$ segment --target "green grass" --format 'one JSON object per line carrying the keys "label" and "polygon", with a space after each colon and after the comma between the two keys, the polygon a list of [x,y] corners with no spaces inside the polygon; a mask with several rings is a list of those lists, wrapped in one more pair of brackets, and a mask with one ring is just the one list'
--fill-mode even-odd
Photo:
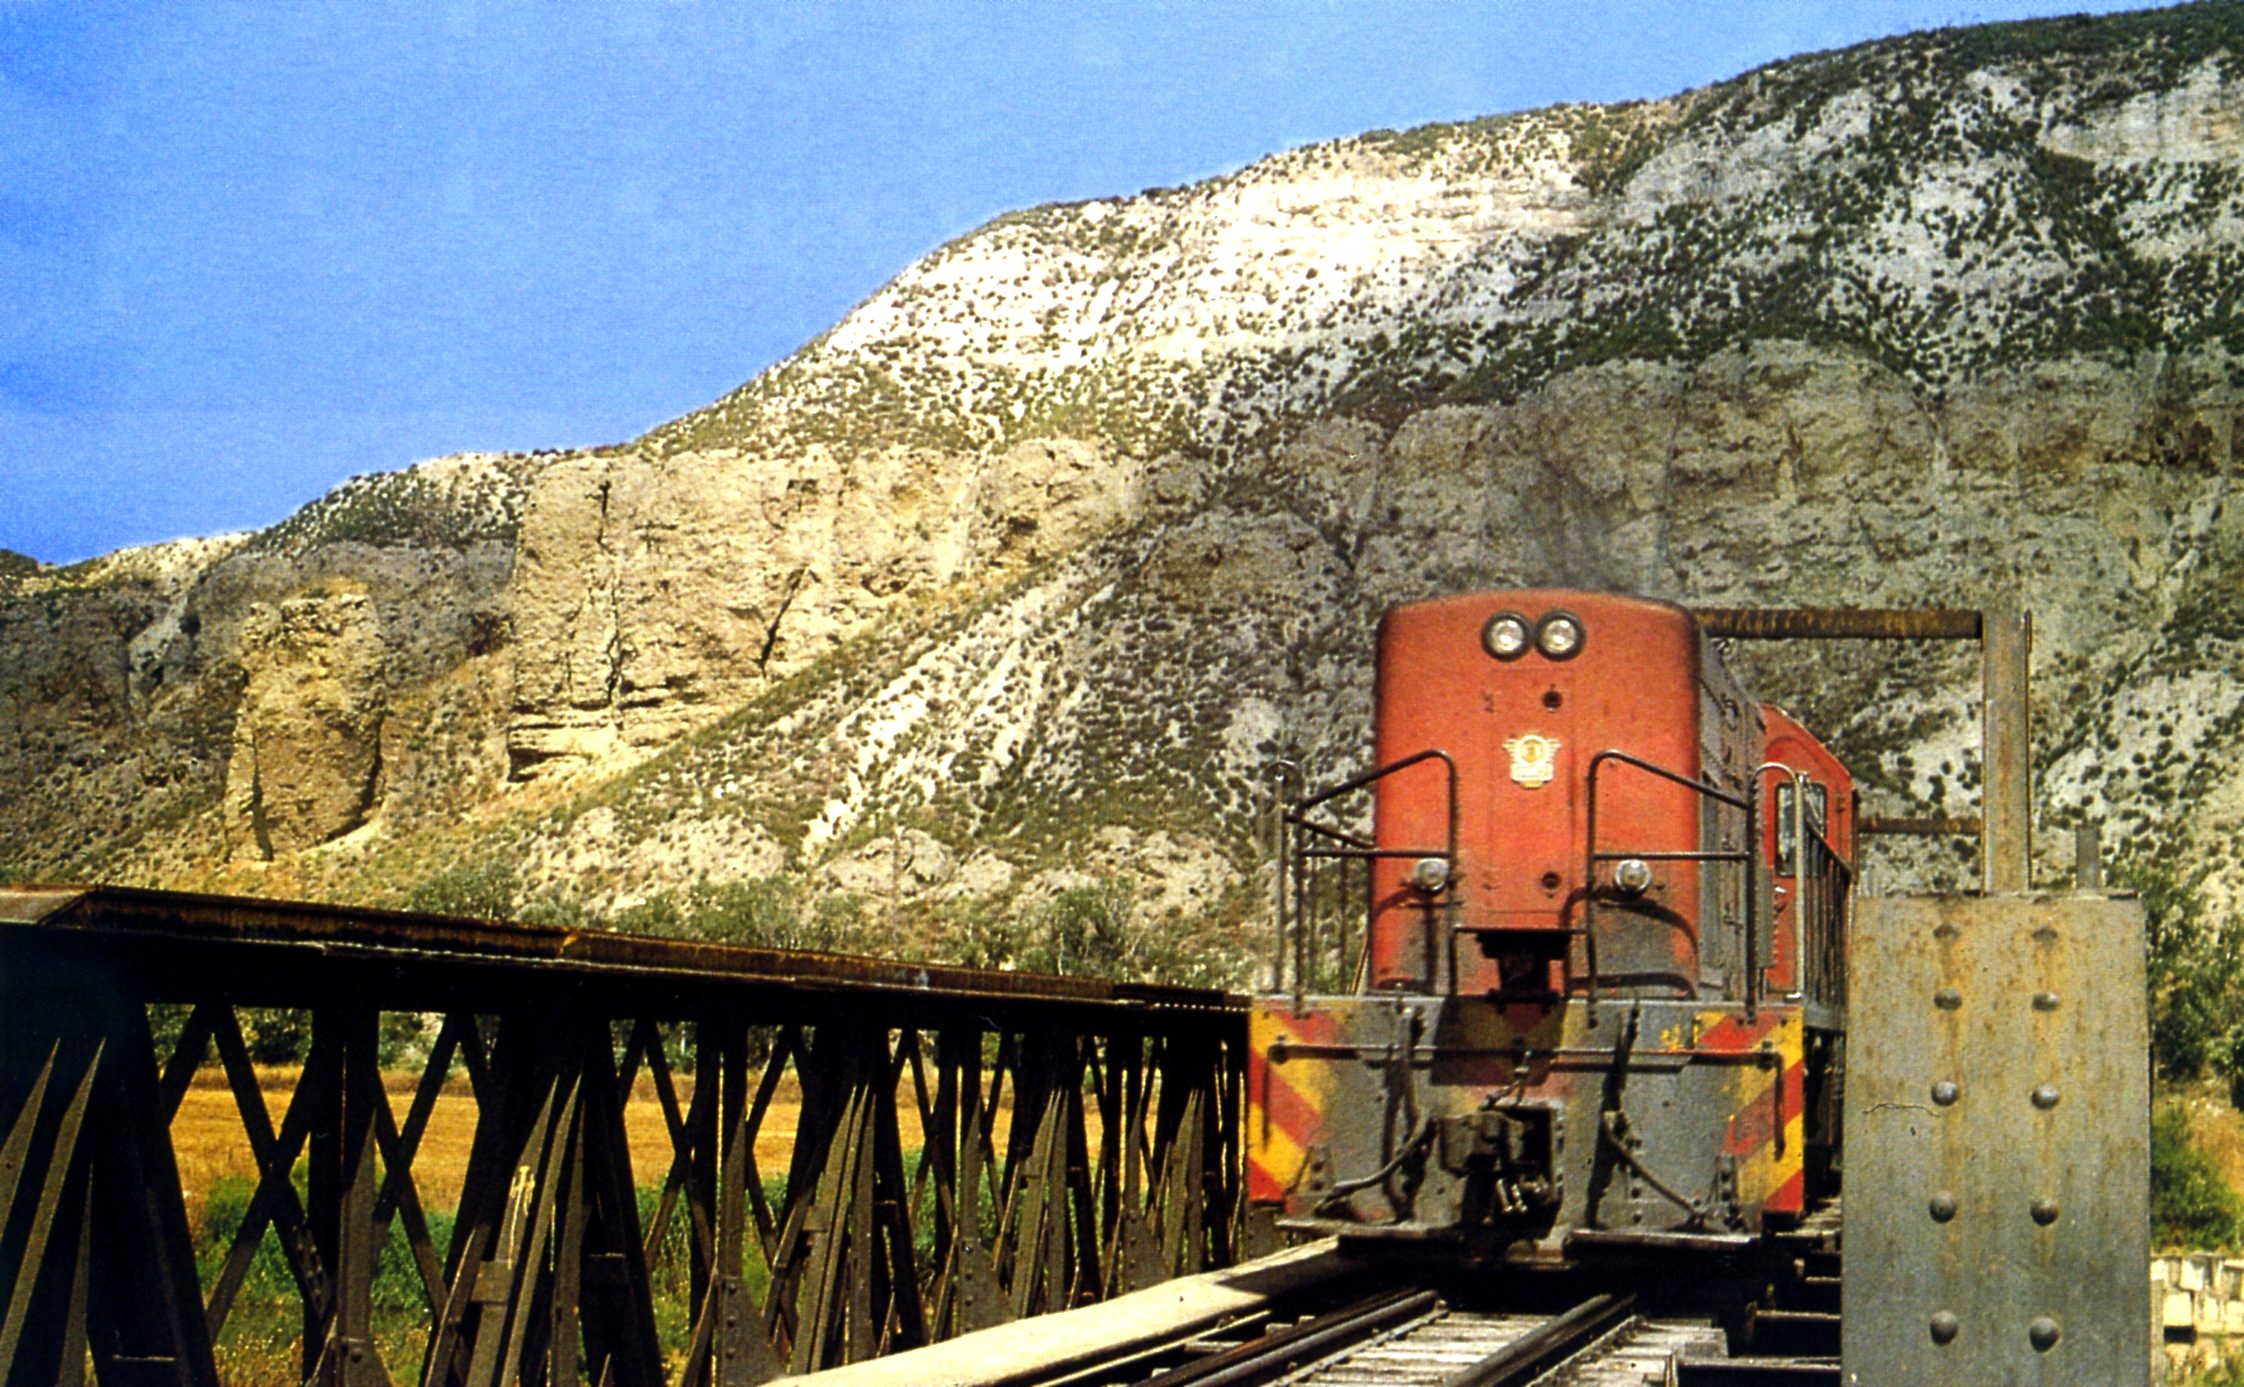
{"label": "green grass", "polygon": [[[303,1323],[302,1300],[275,1230],[268,1224],[216,1346],[222,1379],[232,1387],[293,1387],[298,1382]],[[379,1259],[372,1294],[375,1344],[393,1381],[405,1387],[418,1382],[430,1315],[401,1221],[394,1220]],[[692,1339],[690,1219],[681,1198],[674,1202],[649,1272],[657,1341],[670,1371],[680,1363]],[[253,1182],[239,1175],[220,1178],[207,1193],[195,1243],[198,1276],[206,1291],[219,1274],[254,1191]],[[922,1268],[932,1266],[934,1201],[929,1198],[916,1213],[914,1232]],[[760,1305],[770,1289],[771,1271],[752,1247],[742,1274],[753,1300]],[[429,1211],[430,1236],[440,1263],[446,1257],[455,1228],[452,1213]],[[660,1208],[660,1189],[642,1186],[636,1191],[642,1237]],[[762,1192],[775,1212],[785,1206],[785,1176],[765,1177]],[[915,1147],[902,1153],[907,1178],[920,1157]],[[995,1228],[995,1211],[984,1191],[984,1225]],[[302,1198],[302,1166],[296,1176]]]}
{"label": "green grass", "polygon": [[2214,1250],[2228,1250],[2237,1247],[2244,1232],[2244,1200],[2224,1181],[2207,1155],[2192,1142],[2189,1115],[2181,1104],[2171,1103],[2159,1107],[2153,1116],[2151,1133],[2152,1235],[2154,1247]]}
{"label": "green grass", "polygon": [[[221,1375],[233,1387],[260,1387],[267,1383],[296,1383],[303,1326],[302,1301],[276,1232],[268,1224],[217,1344]],[[428,1317],[417,1273],[401,1221],[394,1220],[380,1255],[372,1294],[376,1345],[394,1380],[417,1382]],[[207,1289],[218,1276],[254,1192],[253,1181],[231,1175],[217,1180],[207,1193],[196,1245],[198,1278]],[[429,1212],[430,1231],[440,1259],[450,1242],[453,1219],[448,1213]]]}

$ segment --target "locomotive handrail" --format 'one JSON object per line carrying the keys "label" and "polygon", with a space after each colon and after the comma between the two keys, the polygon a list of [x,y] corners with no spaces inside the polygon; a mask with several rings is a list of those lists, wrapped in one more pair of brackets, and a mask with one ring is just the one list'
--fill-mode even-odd
{"label": "locomotive handrail", "polygon": [[1367,771],[1295,803],[1295,813],[1304,812],[1340,796],[1363,788],[1388,775],[1432,759],[1439,759],[1446,766],[1451,796],[1452,828],[1454,824],[1455,795],[1457,780],[1457,770],[1454,759],[1445,751],[1437,748],[1429,748]]}
{"label": "locomotive handrail", "polygon": [[[1837,951],[1845,926],[1844,913],[1845,885],[1853,873],[1821,830],[1812,826],[1808,814],[1808,787],[1819,784],[1810,773],[1773,760],[1756,768],[1757,782],[1772,773],[1782,774],[1794,790],[1790,814],[1792,833],[1792,870],[1786,873],[1781,836],[1771,866],[1772,875],[1789,879],[1799,885],[1793,907],[1795,948],[1793,986],[1788,995],[1791,999],[1833,1000],[1823,995],[1836,977],[1843,989],[1843,972],[1829,955]],[[1829,886],[1833,875],[1841,879],[1836,893]],[[1815,979],[1810,978],[1811,957],[1815,965]],[[1811,956],[1811,936],[1816,946]]]}
{"label": "locomotive handrail", "polygon": [[[1707,781],[1692,778],[1612,747],[1592,755],[1587,771],[1587,803],[1585,815],[1585,861],[1581,934],[1585,940],[1586,997],[1593,1005],[1597,999],[1598,966],[1596,924],[1598,894],[1597,863],[1627,859],[1705,862],[1738,862],[1745,869],[1745,1006],[1748,1022],[1756,1019],[1759,999],[1758,923],[1753,864],[1760,845],[1757,783],[1741,798]],[[1665,850],[1646,852],[1600,852],[1596,835],[1599,773],[1607,762],[1620,762],[1745,813],[1747,849],[1738,852]]]}
{"label": "locomotive handrail", "polygon": [[1803,985],[1805,998],[1833,1005],[1844,1005],[1845,994],[1844,952],[1853,869],[1821,832],[1811,828],[1803,842],[1803,860],[1813,860],[1817,869],[1810,880],[1816,885],[1817,918],[1823,925],[1811,956],[1816,964],[1815,987]]}
{"label": "locomotive handrail", "polygon": [[[1773,772],[1782,775],[1792,785],[1793,880],[1803,883],[1810,878],[1804,870],[1806,860],[1807,810],[1809,775],[1783,762],[1768,761],[1756,768],[1755,790],[1758,795],[1762,779]],[[1807,893],[1803,886],[1793,904],[1795,946],[1791,998],[1803,997],[1806,991]],[[1772,876],[1782,875],[1782,842],[1780,829],[1772,866]],[[1775,815],[1782,817],[1781,800]],[[1776,967],[1773,958],[1767,967]]]}
{"label": "locomotive handrail", "polygon": [[[1279,776],[1282,810],[1276,817],[1281,877],[1273,886],[1277,931],[1274,990],[1281,990],[1288,943],[1287,875],[1297,896],[1305,890],[1300,869],[1287,871],[1297,860],[1374,861],[1390,859],[1440,857],[1446,869],[1445,892],[1455,884],[1459,806],[1459,772],[1454,758],[1442,748],[1428,748],[1366,771],[1327,788],[1285,803],[1283,798],[1285,782],[1299,769],[1289,762],[1280,763]],[[1389,776],[1430,761],[1439,761],[1445,773],[1446,805],[1445,842],[1441,849],[1380,848],[1374,840],[1309,818],[1310,812],[1336,799],[1364,790]],[[1296,900],[1292,913],[1293,990],[1297,1012],[1305,1004],[1310,959],[1309,916],[1305,902]],[[1287,830],[1297,829],[1340,846],[1291,845]],[[1367,869],[1365,949],[1367,965],[1370,945],[1371,885]],[[1345,965],[1346,942],[1343,933],[1341,951]]]}

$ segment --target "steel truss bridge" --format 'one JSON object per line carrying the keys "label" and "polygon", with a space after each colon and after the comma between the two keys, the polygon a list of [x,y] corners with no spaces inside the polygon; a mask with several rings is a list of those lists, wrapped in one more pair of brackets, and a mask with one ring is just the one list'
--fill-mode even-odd
{"label": "steel truss bridge", "polygon": [[[433,1387],[734,1387],[880,1355],[1231,1262],[1239,1252],[1243,999],[1218,992],[924,965],[365,910],[117,889],[0,889],[0,1373],[7,1387],[73,1387],[91,1366],[103,1387],[217,1387],[214,1348],[270,1228],[301,1300],[303,1380],[356,1387],[414,1378]],[[256,1175],[247,1213],[208,1280],[200,1277],[170,1128],[197,1073],[230,1089]],[[454,1065],[464,1066],[475,1110],[473,1141],[448,1246],[439,1248],[414,1168]],[[373,1330],[377,1258],[401,1229],[427,1328],[418,1362],[385,1362]],[[283,1111],[269,1108],[243,1034],[245,1007],[308,1012],[311,1048]],[[409,1102],[393,1106],[376,1059],[385,1012],[442,1018]],[[665,1256],[688,1260],[690,1336],[682,1358],[658,1344],[651,1283]],[[634,1087],[654,1091],[668,1140],[662,1159],[634,1169],[623,1113]],[[772,1149],[774,1095],[799,1091],[801,1116],[782,1169],[758,1164],[758,1137]],[[160,1052],[150,1016],[185,1022]],[[921,1142],[908,1146],[899,1113],[916,1116]],[[660,1191],[643,1217],[639,1188]]]}

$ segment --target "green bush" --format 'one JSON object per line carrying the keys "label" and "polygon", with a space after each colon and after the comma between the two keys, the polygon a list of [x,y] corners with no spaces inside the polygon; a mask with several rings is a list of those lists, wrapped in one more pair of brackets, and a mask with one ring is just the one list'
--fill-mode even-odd
{"label": "green bush", "polygon": [[242,1009],[241,1018],[248,1056],[256,1064],[283,1065],[301,1062],[309,1052],[311,1041],[312,1013],[302,1009],[250,1007]]}
{"label": "green bush", "polygon": [[2152,1233],[2154,1244],[2161,1247],[2224,1249],[2235,1247],[2244,1228],[2244,1203],[2222,1178],[2204,1152],[2192,1143],[2189,1116],[2180,1104],[2168,1104],[2155,1111],[2152,1121],[2151,1174]]}
{"label": "green bush", "polygon": [[2244,952],[2237,949],[2236,922],[2213,920],[2202,889],[2203,870],[2187,875],[2164,866],[2125,873],[2125,884],[2139,891],[2146,915],[2152,1051],[2155,1073],[2167,1081],[2185,1081],[2210,1074],[2226,1080],[2234,1099],[2244,1099]]}
{"label": "green bush", "polygon": [[519,921],[523,923],[568,928],[599,928],[601,923],[584,903],[571,895],[553,891],[530,893],[512,866],[502,862],[485,862],[445,869],[420,881],[404,894],[403,908],[424,913],[471,918]]}

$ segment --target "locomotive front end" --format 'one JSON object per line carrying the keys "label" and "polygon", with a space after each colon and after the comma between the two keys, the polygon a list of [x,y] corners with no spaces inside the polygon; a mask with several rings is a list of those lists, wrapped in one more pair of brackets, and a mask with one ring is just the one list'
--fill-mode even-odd
{"label": "locomotive front end", "polygon": [[1808,1112],[1811,1007],[1799,986],[1804,945],[1776,949],[1777,893],[1828,928],[1801,888],[1780,882],[1763,784],[1808,785],[1768,757],[1768,725],[1688,612],[1666,604],[1574,590],[1527,590],[1446,598],[1394,608],[1378,633],[1376,769],[1291,802],[1283,818],[1279,985],[1256,1003],[1249,1046],[1248,1196],[1294,1230],[1451,1244],[1474,1255],[1567,1262],[1596,1247],[1656,1248],[1739,1244],[1801,1212],[1809,1195],[1803,1153],[1822,1118]]}

